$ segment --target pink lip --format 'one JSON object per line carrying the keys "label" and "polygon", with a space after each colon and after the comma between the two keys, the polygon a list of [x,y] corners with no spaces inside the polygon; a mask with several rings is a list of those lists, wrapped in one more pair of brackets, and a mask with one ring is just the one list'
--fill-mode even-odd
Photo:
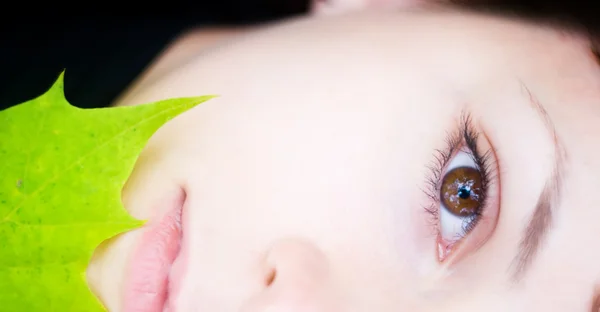
{"label": "pink lip", "polygon": [[172,201],[170,210],[158,220],[151,220],[145,227],[142,239],[129,264],[129,269],[125,283],[123,308],[123,312],[162,312],[168,309],[169,289],[176,285],[170,285],[171,269],[180,252],[182,237],[182,213],[185,196],[182,191],[182,196],[178,196],[176,200]]}

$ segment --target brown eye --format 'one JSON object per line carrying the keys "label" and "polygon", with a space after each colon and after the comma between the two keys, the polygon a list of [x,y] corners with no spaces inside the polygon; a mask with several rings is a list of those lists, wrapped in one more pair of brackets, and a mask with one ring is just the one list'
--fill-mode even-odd
{"label": "brown eye", "polygon": [[466,217],[474,215],[479,211],[483,199],[482,184],[483,178],[478,168],[469,167],[458,167],[446,173],[441,182],[440,197],[443,205],[447,211],[456,216],[462,217]]}
{"label": "brown eye", "polygon": [[[452,157],[444,171],[439,182],[439,233],[437,241],[438,259],[443,262],[449,254],[453,254],[459,243],[468,235],[474,237],[469,241],[482,243],[486,237],[482,237],[481,233],[491,234],[489,222],[495,223],[498,210],[496,205],[488,206],[486,199],[490,190],[494,198],[496,188],[489,189],[489,182],[485,179],[488,177],[481,168],[482,158],[466,147],[463,147]],[[478,226],[479,220],[484,217],[489,220],[488,224]]]}

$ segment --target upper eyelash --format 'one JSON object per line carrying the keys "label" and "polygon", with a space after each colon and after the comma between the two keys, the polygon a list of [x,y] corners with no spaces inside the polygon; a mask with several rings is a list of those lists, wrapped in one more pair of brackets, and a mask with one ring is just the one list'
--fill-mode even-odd
{"label": "upper eyelash", "polygon": [[441,150],[436,148],[433,161],[428,167],[430,172],[426,180],[427,188],[424,190],[426,195],[432,200],[432,204],[424,207],[425,211],[433,218],[432,223],[437,233],[439,230],[438,223],[439,219],[439,215],[438,207],[441,203],[440,192],[441,182],[445,169],[452,158],[463,145],[467,146],[469,153],[482,175],[482,194],[481,207],[471,221],[465,221],[461,238],[470,232],[478,223],[481,219],[482,213],[487,204],[488,191],[490,184],[494,177],[492,167],[494,160],[491,149],[482,154],[480,152],[477,145],[479,134],[473,125],[471,115],[467,113],[462,113],[458,130],[459,131],[449,132],[446,137],[446,148]]}

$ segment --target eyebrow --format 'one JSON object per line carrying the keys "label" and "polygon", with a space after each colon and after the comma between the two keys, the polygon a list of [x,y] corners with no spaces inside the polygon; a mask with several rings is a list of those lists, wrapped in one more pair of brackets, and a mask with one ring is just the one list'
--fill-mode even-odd
{"label": "eyebrow", "polygon": [[522,90],[528,98],[531,105],[541,118],[552,139],[554,146],[554,164],[548,179],[545,183],[537,201],[534,211],[525,229],[519,245],[518,252],[513,259],[511,266],[513,280],[517,282],[523,277],[530,266],[535,256],[539,251],[552,224],[554,214],[558,206],[560,199],[566,154],[555,129],[554,125],[545,109],[539,101],[522,82]]}

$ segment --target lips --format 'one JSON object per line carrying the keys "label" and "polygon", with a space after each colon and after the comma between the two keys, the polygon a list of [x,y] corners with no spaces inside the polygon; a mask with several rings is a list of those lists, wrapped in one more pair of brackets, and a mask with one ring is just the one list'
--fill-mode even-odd
{"label": "lips", "polygon": [[182,238],[182,213],[185,197],[183,193],[169,203],[169,210],[162,216],[156,220],[152,220],[146,225],[140,242],[130,261],[128,273],[125,283],[123,308],[123,312],[161,312],[168,309],[169,289],[173,287],[170,283],[170,275],[173,264],[180,254]]}

